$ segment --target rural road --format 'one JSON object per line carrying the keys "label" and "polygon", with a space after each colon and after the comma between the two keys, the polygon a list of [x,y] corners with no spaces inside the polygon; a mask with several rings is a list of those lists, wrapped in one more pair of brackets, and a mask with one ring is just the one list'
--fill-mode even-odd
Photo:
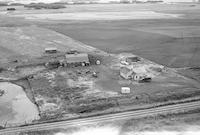
{"label": "rural road", "polygon": [[151,115],[167,113],[175,112],[180,111],[184,111],[200,108],[200,101],[195,101],[193,102],[183,103],[172,105],[163,106],[155,108],[146,109],[142,110],[130,111],[118,113],[102,115],[100,116],[95,116],[84,118],[56,122],[40,124],[32,125],[21,127],[16,127],[8,128],[0,130],[0,135],[4,134],[4,135],[12,133],[22,132],[24,131],[47,130],[57,128],[65,128],[71,126],[85,125],[89,124],[93,124],[101,122],[107,122],[117,120],[127,119],[143,117]]}

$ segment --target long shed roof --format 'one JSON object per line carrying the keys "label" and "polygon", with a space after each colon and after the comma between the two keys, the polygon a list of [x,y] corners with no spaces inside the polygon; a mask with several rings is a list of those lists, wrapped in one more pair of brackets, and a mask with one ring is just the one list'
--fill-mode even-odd
{"label": "long shed roof", "polygon": [[66,54],[65,56],[67,63],[73,63],[84,62],[88,62],[89,64],[89,61],[88,54],[84,53],[79,53],[81,54]]}

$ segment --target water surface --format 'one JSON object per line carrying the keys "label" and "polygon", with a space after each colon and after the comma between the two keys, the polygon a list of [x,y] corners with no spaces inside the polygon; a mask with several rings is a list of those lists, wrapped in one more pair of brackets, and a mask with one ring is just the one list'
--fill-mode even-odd
{"label": "water surface", "polygon": [[30,101],[26,95],[26,94],[20,86],[11,83],[5,82],[1,82],[0,85],[0,89],[5,91],[4,95],[0,97],[0,125],[4,125],[8,126],[18,124],[30,123],[31,121],[35,119],[39,119],[39,113],[36,106]]}

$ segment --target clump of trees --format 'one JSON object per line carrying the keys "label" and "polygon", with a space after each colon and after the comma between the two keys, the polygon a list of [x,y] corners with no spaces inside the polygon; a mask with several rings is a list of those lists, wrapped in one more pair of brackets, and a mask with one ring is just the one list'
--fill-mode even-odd
{"label": "clump of trees", "polygon": [[10,3],[10,6],[23,6],[25,4],[19,3]]}
{"label": "clump of trees", "polygon": [[8,6],[8,4],[4,2],[0,2],[0,7],[3,6]]}
{"label": "clump of trees", "polygon": [[44,3],[31,3],[23,6],[27,8],[40,9],[57,9],[66,8],[65,5],[57,3],[52,3],[48,4]]}

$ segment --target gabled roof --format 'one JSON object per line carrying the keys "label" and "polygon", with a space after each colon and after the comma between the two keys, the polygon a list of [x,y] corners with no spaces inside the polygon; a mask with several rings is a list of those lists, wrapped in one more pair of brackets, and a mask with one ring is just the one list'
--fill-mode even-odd
{"label": "gabled roof", "polygon": [[79,53],[77,54],[67,54],[66,53],[65,58],[67,61],[68,62],[72,63],[77,62],[89,62],[88,54],[84,53]]}
{"label": "gabled roof", "polygon": [[131,62],[137,62],[141,60],[139,57],[135,56],[131,57],[127,57],[126,59],[127,63],[128,61]]}

